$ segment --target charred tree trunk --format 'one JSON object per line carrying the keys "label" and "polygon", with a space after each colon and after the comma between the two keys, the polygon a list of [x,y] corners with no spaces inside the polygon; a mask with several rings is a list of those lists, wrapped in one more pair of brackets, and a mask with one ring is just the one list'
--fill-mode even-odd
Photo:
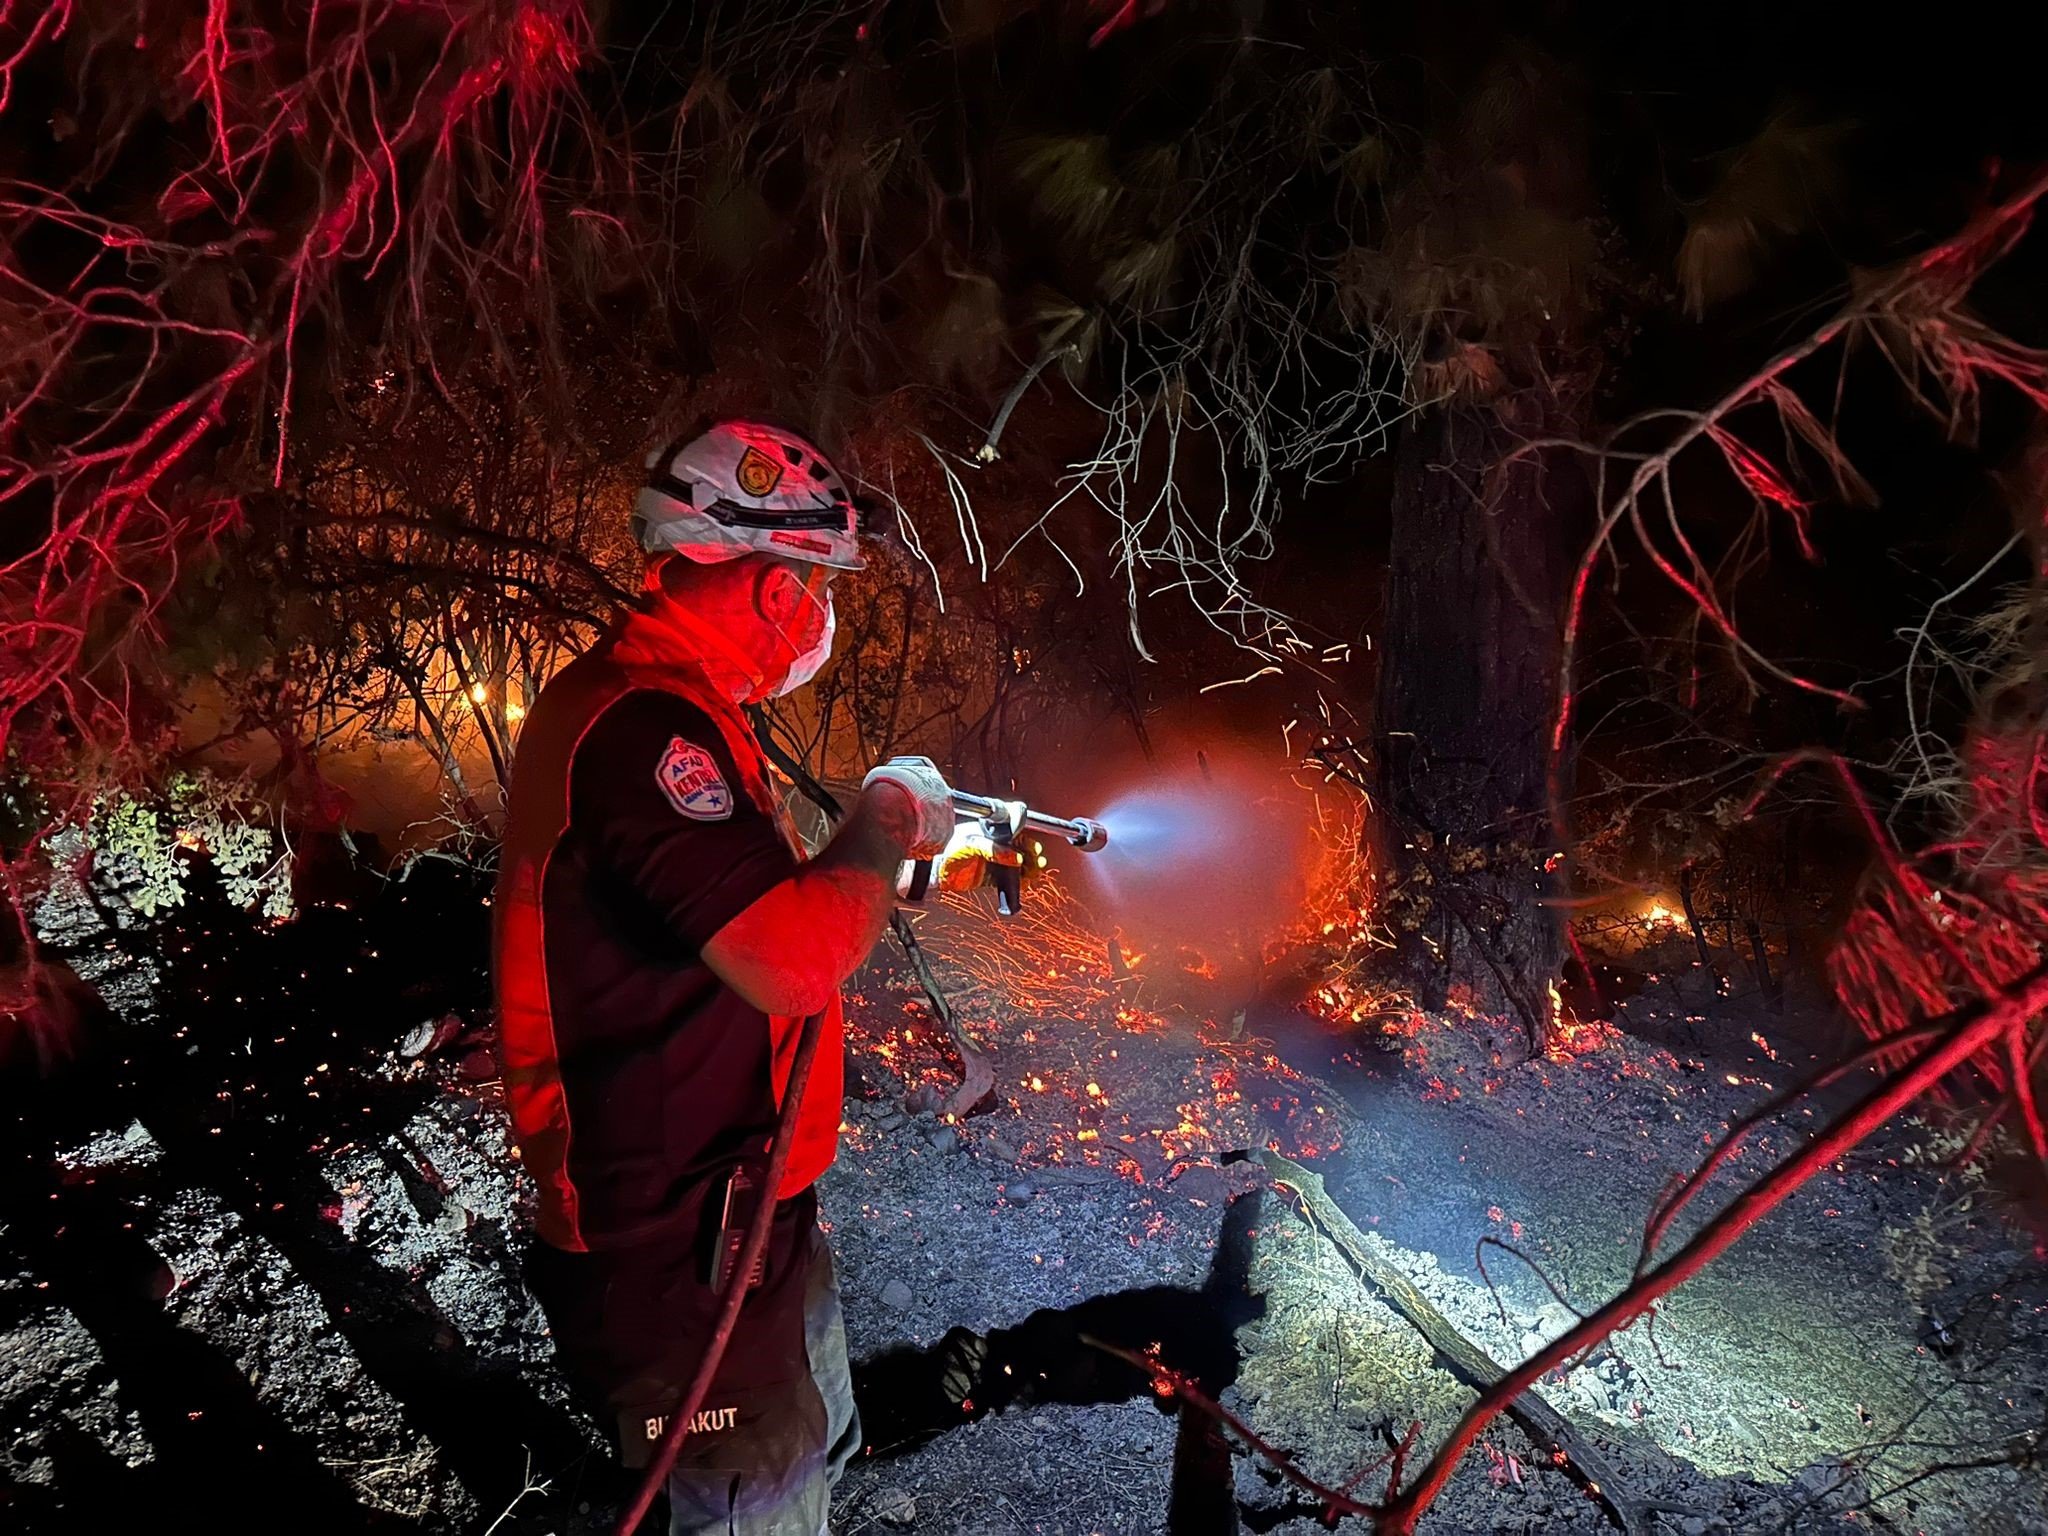
{"label": "charred tree trunk", "polygon": [[1547,428],[1538,409],[1495,403],[1434,409],[1415,418],[1396,455],[1389,590],[1377,709],[1383,811],[1391,816],[1385,840],[1398,896],[1389,906],[1401,933],[1400,966],[1423,1006],[1441,1008],[1454,981],[1472,987],[1487,1010],[1517,1017],[1537,1049],[1552,1018],[1565,941],[1545,865],[1551,846],[1546,781],[1559,663],[1562,605],[1586,505],[1586,483],[1567,459],[1531,457],[1500,467],[1514,443]]}
{"label": "charred tree trunk", "polygon": [[1718,981],[1718,973],[1693,900],[1693,865],[1689,862],[1681,866],[1678,877],[1678,892],[1682,911],[1689,931],[1694,941],[1700,967],[1709,977]]}

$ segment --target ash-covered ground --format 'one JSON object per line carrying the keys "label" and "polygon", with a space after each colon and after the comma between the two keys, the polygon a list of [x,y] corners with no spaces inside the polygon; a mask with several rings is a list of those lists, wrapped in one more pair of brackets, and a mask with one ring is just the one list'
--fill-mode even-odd
{"label": "ash-covered ground", "polygon": [[[1718,999],[1691,978],[1651,985],[1565,1059],[1521,1062],[1517,1041],[1477,1020],[1403,1017],[1335,1027],[1276,1001],[1214,1023],[1090,967],[1076,944],[1031,976],[988,966],[988,920],[934,911],[920,931],[998,1080],[991,1108],[949,1123],[933,1103],[958,1070],[913,982],[886,954],[856,981],[844,1151],[824,1183],[869,1446],[841,1492],[834,1528],[843,1533],[1315,1532],[1319,1510],[1094,1343],[1159,1352],[1319,1479],[1344,1484],[1419,1425],[1423,1449],[1445,1432],[1472,1394],[1232,1150],[1271,1146],[1321,1172],[1349,1216],[1458,1328],[1502,1363],[1519,1359],[1626,1278],[1650,1201],[1737,1114],[1841,1043],[1831,1019]],[[286,930],[254,930],[201,910],[153,932],[125,931],[77,894],[44,909],[49,939],[115,1016],[79,1024],[82,1057],[10,1109],[13,1169],[0,1210],[0,1521],[17,1530],[119,1530],[199,1520],[224,1529],[582,1532],[603,1529],[622,1483],[550,1365],[547,1338],[518,1278],[522,1192],[484,1042],[479,898],[453,882],[311,911]],[[1640,1327],[1542,1387],[1671,1530],[2048,1531],[2048,1493],[2031,1459],[2048,1407],[2048,1283],[1996,1180],[1945,1169],[1955,1138],[1919,1121],[1895,1127],[1805,1191]],[[1502,1420],[1423,1522],[1427,1532],[1612,1530],[1598,1506]],[[1737,1180],[1792,1144],[1799,1115],[1736,1160]]]}

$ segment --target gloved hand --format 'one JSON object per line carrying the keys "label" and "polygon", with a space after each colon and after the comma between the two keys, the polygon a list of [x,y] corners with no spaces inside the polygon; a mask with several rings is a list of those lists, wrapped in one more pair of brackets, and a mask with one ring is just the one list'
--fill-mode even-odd
{"label": "gloved hand", "polygon": [[904,755],[870,770],[862,782],[863,796],[877,791],[878,786],[889,786],[907,797],[915,813],[914,837],[905,850],[910,859],[932,858],[944,850],[954,831],[956,818],[947,784],[929,758]]}

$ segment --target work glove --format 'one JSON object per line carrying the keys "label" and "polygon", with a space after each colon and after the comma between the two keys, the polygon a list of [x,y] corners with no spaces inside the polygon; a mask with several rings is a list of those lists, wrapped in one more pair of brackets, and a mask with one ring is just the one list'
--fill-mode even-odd
{"label": "work glove", "polygon": [[949,787],[929,758],[903,755],[869,771],[861,784],[864,795],[877,785],[891,785],[909,798],[917,818],[915,838],[905,850],[911,859],[931,859],[945,849],[957,825]]}

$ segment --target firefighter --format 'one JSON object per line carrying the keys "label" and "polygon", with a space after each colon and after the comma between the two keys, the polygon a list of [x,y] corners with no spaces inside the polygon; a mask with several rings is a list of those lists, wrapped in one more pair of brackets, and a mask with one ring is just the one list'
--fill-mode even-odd
{"label": "firefighter", "polygon": [[835,1157],[843,1085],[839,985],[866,957],[891,912],[905,862],[942,854],[956,825],[945,782],[926,759],[899,759],[870,773],[851,812],[817,856],[806,860],[740,707],[804,685],[831,653],[833,578],[862,568],[853,498],[814,444],[774,425],[732,420],[651,456],[633,524],[647,558],[644,600],[596,646],[550,682],[525,720],[514,769],[493,917],[501,1050],[514,1136],[540,1196],[527,1280],[548,1317],[562,1367],[610,1420],[627,1466],[644,1465],[708,1340],[736,1249],[752,1215],[803,1019],[825,1014],[764,1261],[751,1276],[739,1327],[668,1482],[673,1533],[814,1536],[826,1529],[830,1486],[860,1442],[833,1263],[817,1224],[814,1182]]}

